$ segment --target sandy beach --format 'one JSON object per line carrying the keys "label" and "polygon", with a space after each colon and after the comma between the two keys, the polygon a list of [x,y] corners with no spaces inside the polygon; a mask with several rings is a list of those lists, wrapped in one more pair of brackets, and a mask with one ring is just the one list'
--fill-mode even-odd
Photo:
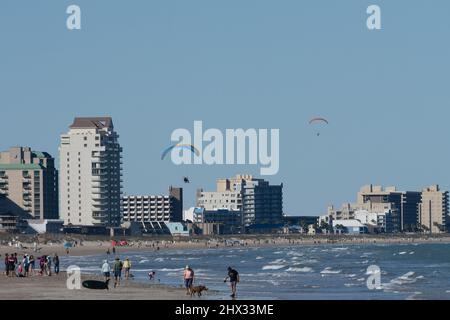
{"label": "sandy beach", "polygon": [[[185,295],[185,290],[161,285],[147,285],[125,280],[120,287],[114,288],[110,283],[110,290],[91,290],[83,288],[80,290],[68,290],[66,284],[67,278],[66,273],[62,272],[57,276],[37,276],[25,278],[9,278],[4,275],[0,276],[0,300],[181,300],[192,299]],[[82,280],[101,280],[100,278],[93,276],[82,276]]]}

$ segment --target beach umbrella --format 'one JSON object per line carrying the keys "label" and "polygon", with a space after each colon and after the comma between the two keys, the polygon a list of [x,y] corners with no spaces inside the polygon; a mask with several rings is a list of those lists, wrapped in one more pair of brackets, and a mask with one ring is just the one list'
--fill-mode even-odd
{"label": "beach umbrella", "polygon": [[65,249],[72,248],[72,244],[68,242],[66,242],[65,241],[64,246]]}

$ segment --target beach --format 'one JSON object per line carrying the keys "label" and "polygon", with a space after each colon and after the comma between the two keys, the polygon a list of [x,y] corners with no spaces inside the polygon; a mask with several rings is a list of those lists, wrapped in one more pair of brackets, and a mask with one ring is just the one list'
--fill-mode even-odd
{"label": "beach", "polygon": [[[183,270],[186,265],[192,266],[196,273],[196,285],[205,285],[211,290],[200,299],[229,299],[229,286],[223,282],[228,266],[236,267],[242,275],[243,282],[239,285],[242,299],[337,299],[341,297],[345,299],[395,299],[420,298],[447,299],[450,289],[440,280],[442,275],[450,274],[450,266],[447,261],[450,240],[447,236],[428,237],[422,236],[383,237],[379,236],[351,237],[288,237],[261,236],[246,238],[237,243],[231,238],[217,240],[193,239],[181,241],[135,239],[123,247],[117,247],[114,255],[110,241],[83,240],[67,252],[60,240],[52,240],[37,244],[37,252],[33,251],[34,243],[24,242],[13,245],[5,244],[0,247],[0,254],[4,257],[5,253],[17,253],[20,261],[24,254],[39,256],[59,254],[62,272],[72,265],[80,266],[83,280],[103,280],[100,276],[102,263],[106,259],[112,264],[116,256],[123,260],[129,258],[132,263],[133,280],[124,280],[117,289],[110,282],[110,291],[82,290],[68,290],[66,284],[67,277],[63,272],[58,276],[34,276],[26,278],[9,278],[0,275],[0,299],[51,300],[180,300],[191,299],[181,287]],[[383,291],[371,292],[365,287],[368,266],[378,265],[383,271]],[[156,280],[150,282],[147,274],[152,271],[156,272]]]}
{"label": "beach", "polygon": [[[182,300],[191,297],[185,296],[185,290],[162,285],[148,285],[124,280],[121,286],[114,288],[112,282],[110,285],[110,290],[91,290],[83,288],[79,290],[69,290],[66,285],[67,277],[66,273],[63,272],[58,275],[49,276],[36,276],[25,278],[9,278],[4,276],[0,276],[0,300]],[[81,280],[103,280],[98,277],[94,276],[83,275]]]}

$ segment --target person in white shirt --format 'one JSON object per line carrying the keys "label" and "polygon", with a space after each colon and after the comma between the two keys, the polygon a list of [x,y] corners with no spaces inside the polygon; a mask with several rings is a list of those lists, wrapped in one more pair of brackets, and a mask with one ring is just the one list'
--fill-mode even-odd
{"label": "person in white shirt", "polygon": [[104,260],[104,262],[102,266],[102,271],[104,278],[105,276],[105,281],[106,281],[110,280],[111,270],[110,266],[107,260]]}

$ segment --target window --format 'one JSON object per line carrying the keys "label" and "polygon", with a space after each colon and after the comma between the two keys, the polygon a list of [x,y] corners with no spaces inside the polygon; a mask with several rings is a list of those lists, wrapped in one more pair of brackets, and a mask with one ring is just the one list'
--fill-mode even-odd
{"label": "window", "polygon": [[84,144],[84,147],[87,147],[87,144]]}
{"label": "window", "polygon": [[87,141],[87,137],[84,137],[84,141]]}

